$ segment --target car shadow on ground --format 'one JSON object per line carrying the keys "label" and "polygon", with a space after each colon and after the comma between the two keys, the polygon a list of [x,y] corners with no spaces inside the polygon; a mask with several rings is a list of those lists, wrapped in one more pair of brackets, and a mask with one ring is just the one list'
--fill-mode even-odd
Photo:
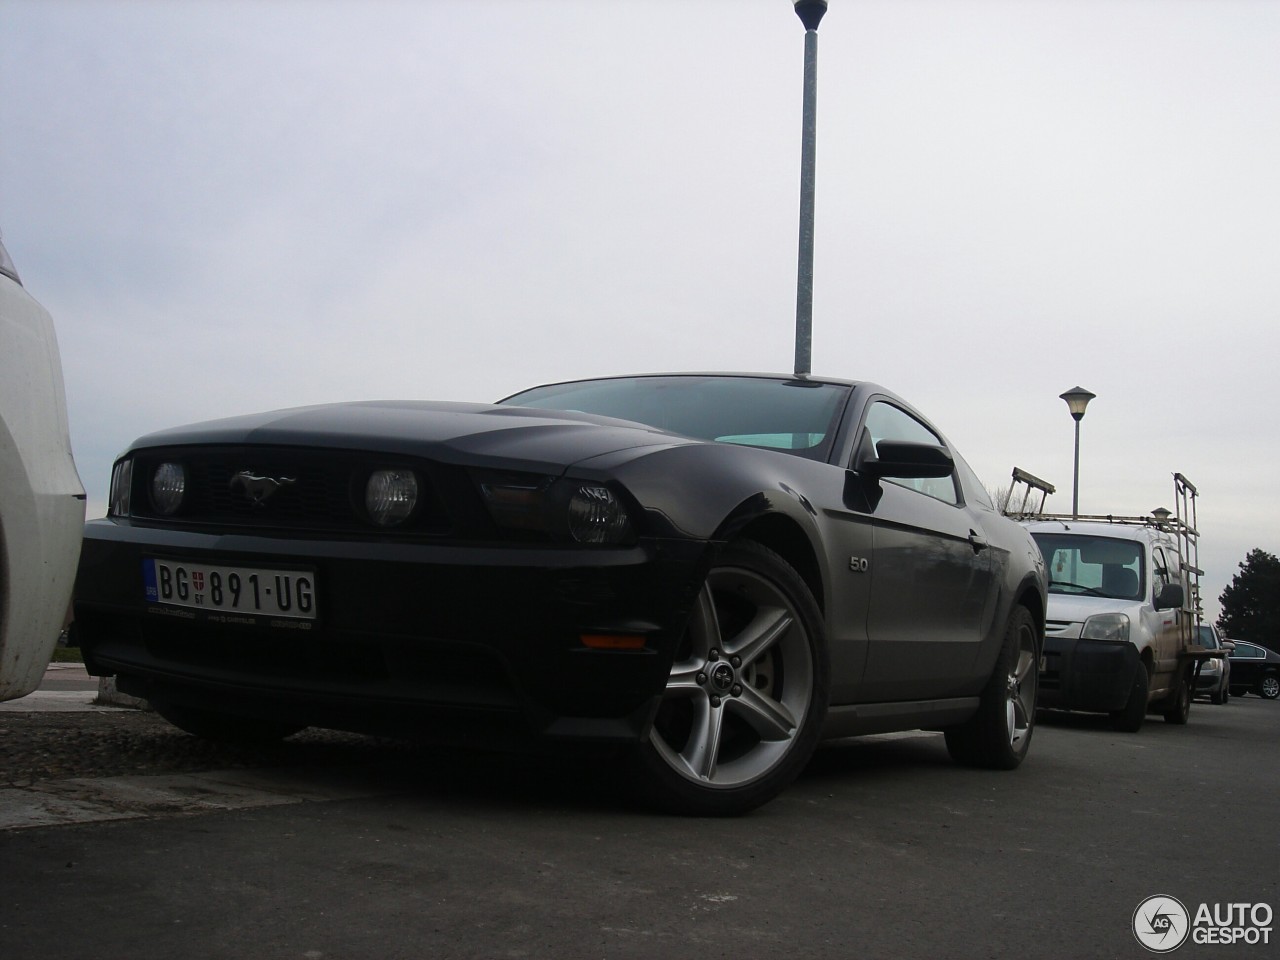
{"label": "car shadow on ground", "polygon": [[[644,800],[622,752],[608,756],[582,757],[553,754],[506,754],[368,738],[366,744],[348,743],[326,750],[293,751],[288,741],[273,748],[282,751],[279,759],[283,765],[351,764],[350,773],[391,792],[421,800],[493,812],[551,807],[563,811],[599,814],[654,814],[659,812]],[[919,733],[889,738],[853,738],[823,743],[797,779],[797,784],[851,779],[866,784],[954,767],[940,734]]]}
{"label": "car shadow on ground", "polygon": [[901,782],[916,777],[929,777],[942,768],[954,769],[955,765],[948,754],[942,734],[919,731],[898,735],[846,738],[822,743],[798,779],[796,784],[821,784],[834,787],[838,781],[857,784],[860,788],[871,787],[885,781]]}

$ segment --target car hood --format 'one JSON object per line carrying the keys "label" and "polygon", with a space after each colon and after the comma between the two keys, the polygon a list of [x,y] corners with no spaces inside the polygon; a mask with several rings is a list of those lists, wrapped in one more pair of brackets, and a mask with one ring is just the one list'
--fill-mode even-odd
{"label": "car hood", "polygon": [[377,452],[427,458],[447,463],[465,463],[526,470],[559,470],[581,460],[630,449],[642,454],[651,450],[701,442],[631,422],[582,413],[489,404],[424,401],[369,401],[321,405],[233,417],[160,431],[138,439],[131,449],[197,445],[246,445],[315,447]]}
{"label": "car hood", "polygon": [[1046,619],[1052,621],[1082,623],[1095,615],[1105,613],[1124,613],[1135,619],[1140,613],[1144,603],[1140,601],[1129,601],[1112,598],[1051,593],[1047,597]]}

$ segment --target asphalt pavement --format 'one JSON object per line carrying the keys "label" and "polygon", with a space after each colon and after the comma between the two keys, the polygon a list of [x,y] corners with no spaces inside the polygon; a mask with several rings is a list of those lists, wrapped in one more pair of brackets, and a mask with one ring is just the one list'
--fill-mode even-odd
{"label": "asphalt pavement", "polygon": [[[1014,773],[967,770],[952,764],[937,733],[851,740],[823,747],[800,779],[777,800],[747,817],[713,821],[655,815],[629,801],[608,768],[405,751],[382,742],[364,742],[317,754],[287,742],[269,765],[120,777],[76,777],[120,818],[18,825],[0,831],[0,935],[6,960],[33,958],[499,958],[734,958],[1135,958],[1152,956],[1133,933],[1140,906],[1157,896],[1176,897],[1190,912],[1240,903],[1280,911],[1280,704],[1252,696],[1218,707],[1198,700],[1184,728],[1153,718],[1136,734],[1118,734],[1100,717],[1050,714],[1037,728],[1029,759]],[[169,735],[139,718],[90,710],[73,717],[29,714],[23,722],[63,723],[83,737],[123,720],[149,739]],[[1272,942],[1184,943],[1173,957],[1269,960],[1276,948]],[[74,794],[66,779],[37,779],[17,793]],[[272,791],[283,800],[239,803],[234,796]]]}

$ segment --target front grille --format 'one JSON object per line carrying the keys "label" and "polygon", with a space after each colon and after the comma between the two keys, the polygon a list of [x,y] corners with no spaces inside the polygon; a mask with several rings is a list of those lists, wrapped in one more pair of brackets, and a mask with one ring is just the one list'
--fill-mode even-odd
{"label": "front grille", "polygon": [[[302,448],[230,446],[226,447],[151,449],[135,455],[131,517],[145,521],[207,529],[277,530],[321,533],[446,535],[454,522],[439,493],[442,470],[435,464],[380,458],[373,454]],[[419,505],[405,524],[389,529],[378,528],[367,518],[364,506],[364,487],[373,470],[389,467],[410,467],[419,480]],[[181,462],[188,481],[182,505],[175,515],[161,515],[152,502],[148,485],[156,467],[165,462]]]}

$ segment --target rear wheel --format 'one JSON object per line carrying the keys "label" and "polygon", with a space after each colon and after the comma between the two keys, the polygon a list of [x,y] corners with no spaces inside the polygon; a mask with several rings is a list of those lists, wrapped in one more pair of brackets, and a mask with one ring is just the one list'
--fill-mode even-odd
{"label": "rear wheel", "polygon": [[1034,618],[1024,607],[1018,607],[1011,617],[996,666],[982,695],[978,711],[968,722],[945,730],[946,745],[953,759],[967,765],[998,769],[1013,769],[1021,763],[1028,751],[1035,724],[1038,677],[1037,635]]}
{"label": "rear wheel", "polygon": [[1162,713],[1166,722],[1177,725],[1185,725],[1188,720],[1191,707],[1192,693],[1192,674],[1190,669],[1184,668],[1180,673],[1176,688],[1168,702],[1168,708]]}
{"label": "rear wheel", "polygon": [[1141,660],[1135,666],[1134,676],[1127,701],[1121,709],[1111,713],[1112,726],[1115,730],[1123,732],[1136,732],[1141,729],[1145,719],[1149,690],[1149,681],[1146,666]]}
{"label": "rear wheel", "polygon": [[810,591],[796,572],[777,554],[754,542],[746,541],[727,547],[704,583],[691,620],[677,651],[666,689],[647,741],[638,746],[632,765],[641,789],[660,807],[684,814],[721,816],[741,814],[772,799],[801,771],[816,746],[827,707],[829,670],[822,618]]}
{"label": "rear wheel", "polygon": [[1269,673],[1263,677],[1259,685],[1259,692],[1262,697],[1269,699],[1275,699],[1280,698],[1280,677],[1273,673]]}
{"label": "rear wheel", "polygon": [[278,741],[300,731],[305,727],[264,719],[239,716],[153,700],[150,706],[164,719],[185,732],[197,737],[214,741],[238,744],[251,744]]}

